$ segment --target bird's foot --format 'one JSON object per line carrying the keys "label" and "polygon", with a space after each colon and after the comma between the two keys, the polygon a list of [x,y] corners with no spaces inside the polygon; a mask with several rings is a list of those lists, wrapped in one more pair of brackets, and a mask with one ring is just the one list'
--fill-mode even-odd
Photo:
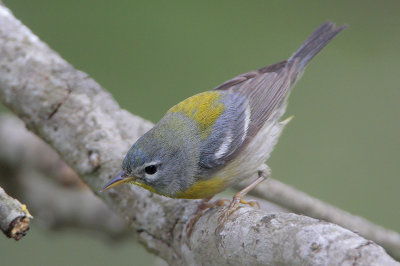
{"label": "bird's foot", "polygon": [[252,207],[257,206],[260,210],[260,204],[256,201],[247,201],[243,200],[243,197],[240,193],[240,192],[235,194],[227,209],[223,211],[222,215],[219,217],[218,222],[218,226],[216,231],[219,231],[228,219],[230,215],[236,211],[240,206],[240,204],[250,205]]}
{"label": "bird's foot", "polygon": [[226,222],[231,214],[235,212],[240,206],[240,204],[244,204],[249,205],[252,207],[257,206],[260,210],[260,204],[256,201],[246,201],[242,199],[246,194],[260,183],[266,179],[271,174],[269,169],[265,164],[258,171],[258,178],[245,188],[234,195],[232,201],[225,199],[220,199],[213,202],[209,202],[212,197],[202,200],[199,205],[194,217],[191,219],[186,227],[186,232],[188,240],[195,225],[206,209],[207,210],[216,206],[226,206],[226,204],[229,204],[228,209],[224,210],[222,214],[218,220],[218,225],[215,231],[216,233],[221,230],[223,226]]}
{"label": "bird's foot", "polygon": [[260,183],[266,179],[270,174],[269,168],[265,165],[263,165],[258,172],[258,178],[252,182],[252,183],[242,190],[235,194],[227,209],[222,213],[218,220],[218,225],[216,229],[216,232],[220,231],[228,219],[230,215],[236,211],[240,206],[240,203],[249,205],[252,207],[256,206],[260,209],[260,204],[256,201],[247,201],[243,200],[243,198],[246,194]]}
{"label": "bird's foot", "polygon": [[230,203],[230,201],[226,199],[219,199],[213,202],[208,202],[210,201],[212,197],[204,199],[203,199],[198,206],[197,210],[194,216],[189,222],[186,227],[186,232],[187,238],[189,238],[193,230],[194,226],[199,219],[203,214],[205,211],[216,206],[225,206]]}

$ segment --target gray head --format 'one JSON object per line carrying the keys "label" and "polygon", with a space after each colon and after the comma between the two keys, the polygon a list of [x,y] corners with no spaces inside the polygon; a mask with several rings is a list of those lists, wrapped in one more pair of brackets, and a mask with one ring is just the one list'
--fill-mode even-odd
{"label": "gray head", "polygon": [[[107,189],[122,183],[132,182],[140,186],[142,186],[159,194],[171,197],[175,197],[178,192],[186,189],[193,183],[198,167],[198,142],[195,137],[187,132],[194,130],[194,128],[180,125],[187,119],[175,117],[179,114],[167,114],[168,119],[163,119],[144,135],[131,147],[123,161],[121,173],[109,182],[104,188]],[[176,132],[176,128],[181,129]]]}

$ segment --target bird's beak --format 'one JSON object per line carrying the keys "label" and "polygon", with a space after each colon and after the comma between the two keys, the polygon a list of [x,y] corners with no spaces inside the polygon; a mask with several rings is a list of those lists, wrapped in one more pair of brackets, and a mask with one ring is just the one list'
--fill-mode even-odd
{"label": "bird's beak", "polygon": [[118,185],[132,181],[136,178],[128,175],[125,171],[121,171],[120,173],[111,180],[102,188],[102,192]]}

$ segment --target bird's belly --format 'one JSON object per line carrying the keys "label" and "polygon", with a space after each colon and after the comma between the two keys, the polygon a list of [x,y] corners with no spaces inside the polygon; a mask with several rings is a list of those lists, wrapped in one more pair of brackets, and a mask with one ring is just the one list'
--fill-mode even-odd
{"label": "bird's belly", "polygon": [[253,176],[256,174],[259,165],[256,166],[252,164],[249,164],[254,167],[247,167],[242,165],[236,164],[233,160],[223,168],[214,174],[214,176],[210,178],[198,181],[184,191],[180,192],[175,196],[178,198],[193,199],[197,199],[208,198],[217,194],[221,192],[246,178]]}
{"label": "bird's belly", "polygon": [[197,199],[208,198],[226,189],[229,185],[229,184],[225,178],[218,176],[205,180],[202,180],[197,182],[190,187],[184,191],[179,192],[176,196],[176,198],[193,199]]}

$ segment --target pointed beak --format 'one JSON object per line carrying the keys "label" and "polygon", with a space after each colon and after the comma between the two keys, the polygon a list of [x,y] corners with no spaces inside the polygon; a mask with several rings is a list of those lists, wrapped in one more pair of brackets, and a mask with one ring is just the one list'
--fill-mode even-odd
{"label": "pointed beak", "polygon": [[111,180],[102,188],[101,192],[105,192],[104,191],[121,184],[129,182],[135,179],[135,177],[129,176],[128,175],[125,171],[121,171],[121,172]]}

